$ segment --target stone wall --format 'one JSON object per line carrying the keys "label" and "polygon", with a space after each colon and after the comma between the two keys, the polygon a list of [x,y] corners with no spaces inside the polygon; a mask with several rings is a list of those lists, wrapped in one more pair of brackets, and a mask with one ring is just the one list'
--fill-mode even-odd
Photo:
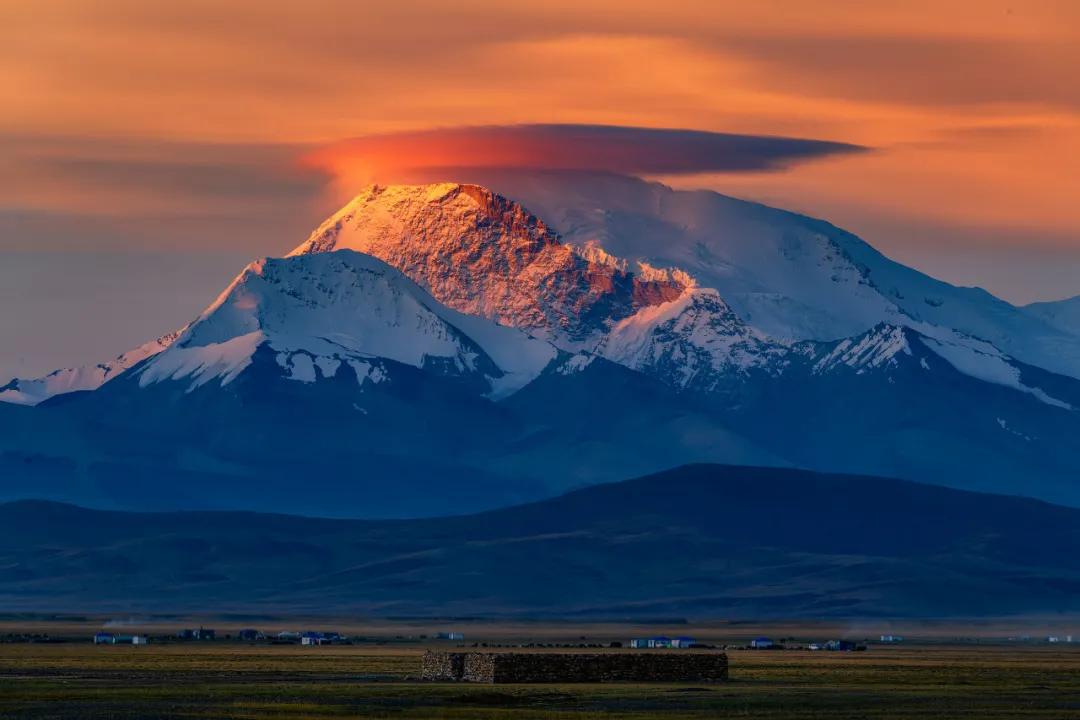
{"label": "stone wall", "polygon": [[608,653],[445,653],[427,652],[423,659],[421,677],[426,680],[456,680],[481,683],[659,682],[718,682],[728,679],[728,663],[726,654],[713,652],[641,652],[625,651]]}
{"label": "stone wall", "polygon": [[465,653],[435,652],[428,651],[423,655],[421,671],[421,679],[435,681],[454,681],[463,680]]}
{"label": "stone wall", "polygon": [[469,682],[490,683],[498,681],[497,670],[499,666],[498,659],[509,655],[490,653],[470,653],[465,656],[464,673],[462,680]]}

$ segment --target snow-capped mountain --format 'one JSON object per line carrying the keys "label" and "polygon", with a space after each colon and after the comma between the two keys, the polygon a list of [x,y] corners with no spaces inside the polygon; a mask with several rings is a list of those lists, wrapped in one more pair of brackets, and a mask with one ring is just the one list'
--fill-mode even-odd
{"label": "snow-capped mountain", "polygon": [[[16,484],[0,488],[0,497],[40,497],[43,487],[57,488],[50,497],[126,507],[148,494],[154,507],[241,507],[337,514],[433,514],[492,507],[695,461],[785,465],[893,476],[1080,504],[1080,461],[1070,450],[1080,426],[1080,381],[1042,368],[965,329],[992,322],[1002,303],[956,287],[940,294],[964,323],[953,327],[948,313],[917,315],[899,296],[935,281],[887,261],[829,225],[710,194],[682,194],[638,181],[607,177],[596,198],[628,181],[633,203],[584,213],[582,200],[555,214],[569,226],[571,246],[526,208],[485,188],[451,183],[367,188],[287,257],[254,261],[204,312],[181,331],[127,354],[95,375],[63,370],[54,377],[84,377],[77,389],[93,390],[13,412],[0,407],[0,470]],[[1029,336],[1068,344],[1067,335],[1031,308],[998,312],[998,330],[1027,316]],[[7,386],[8,397],[28,405],[67,389],[46,380]],[[878,283],[891,272],[908,284],[890,295]],[[694,223],[718,222],[716,236]],[[611,252],[625,242],[628,258]]]}
{"label": "snow-capped mountain", "polygon": [[763,333],[743,323],[714,289],[689,287],[676,299],[640,310],[633,315],[616,322],[596,349],[597,353],[612,361],[658,378],[678,389],[710,392],[735,382],[744,381],[748,372],[770,368],[789,351],[786,346],[771,340]]}
{"label": "snow-capped mountain", "polygon": [[538,213],[569,245],[597,245],[617,257],[663,269],[678,268],[692,276],[699,286],[714,288],[743,321],[775,338],[790,340],[834,340],[859,334],[882,322],[898,325],[931,324],[982,339],[1023,362],[1080,378],[1080,321],[1054,321],[1048,316],[1071,317],[1066,305],[1016,307],[979,288],[958,288],[891,260],[858,237],[824,221],[707,191],[682,191],[634,178],[608,174],[466,170],[461,175],[484,183]]}
{"label": "snow-capped mountain", "polygon": [[[380,258],[426,289],[438,302],[467,315],[483,317],[534,334],[565,350],[594,352],[629,367],[653,373],[680,388],[711,389],[727,384],[727,375],[774,366],[789,346],[802,340],[830,341],[858,335],[880,324],[909,327],[942,340],[944,348],[993,346],[973,362],[965,351],[952,358],[988,380],[1012,383],[1008,373],[986,372],[987,358],[1009,351],[1020,360],[1068,374],[1074,343],[1068,309],[1053,304],[1017,309],[981,291],[952,287],[888,260],[855,237],[820,221],[706,192],[682,192],[631,178],[557,173],[501,173],[499,182],[539,206],[565,231],[565,240],[522,206],[481,187],[451,183],[367,188],[319,227],[290,257],[350,249]],[[39,380],[14,380],[0,391],[0,400],[33,404],[60,392],[93,388],[173,342],[176,332],[121,356],[112,363],[55,373]]]}
{"label": "snow-capped mountain", "polygon": [[593,344],[608,325],[645,307],[677,298],[688,280],[679,272],[632,273],[604,253],[580,253],[564,243],[539,219],[519,205],[478,186],[447,183],[428,186],[369,187],[323,224],[292,256],[350,249],[382,259],[428,290],[438,301],[454,309],[528,331],[566,347]]}
{"label": "snow-capped mountain", "polygon": [[977,380],[1028,394],[1047,405],[1073,411],[1073,403],[1053,396],[1041,387],[1025,384],[1025,366],[988,343],[956,332],[925,325],[922,333],[908,326],[889,325],[884,323],[860,335],[833,343],[803,342],[792,348],[792,356],[812,359],[814,374],[825,374],[841,368],[859,373],[897,368],[902,361],[916,359],[922,371],[932,372],[946,363],[952,370]]}
{"label": "snow-capped mountain", "polygon": [[[963,330],[922,319],[892,301],[886,300],[869,277],[906,275],[907,284],[950,287],[890,262],[881,255],[873,268],[855,263],[852,252],[868,257],[875,252],[855,237],[833,229],[834,238],[817,229],[810,233],[790,220],[778,230],[758,220],[770,232],[745,227],[751,239],[716,242],[689,255],[673,243],[637,238],[637,242],[667,251],[629,261],[602,250],[602,243],[630,251],[628,233],[616,233],[607,225],[578,225],[573,233],[580,244],[574,250],[520,205],[478,186],[444,183],[430,186],[368,187],[291,253],[300,256],[348,248],[380,257],[429,290],[440,301],[456,309],[541,334],[567,350],[584,349],[631,368],[649,373],[680,389],[713,390],[741,379],[750,370],[778,367],[791,341],[809,333],[806,326],[779,325],[785,315],[770,315],[765,328],[746,322],[714,285],[728,285],[717,273],[717,247],[728,251],[723,268],[742,268],[742,285],[753,271],[785,289],[785,298],[816,297],[823,306],[834,305],[833,332],[851,328],[854,336],[882,323],[915,328],[929,339],[956,369],[983,380],[1013,387],[1054,403],[1041,389],[1021,386],[1003,351]],[[657,207],[658,217],[692,220],[696,214],[715,217],[717,197],[745,215],[744,203],[704,192],[704,211],[681,194],[659,186],[631,181],[631,188],[661,195],[633,203],[634,212]],[[757,303],[761,294],[735,293],[737,297]],[[757,269],[772,252],[782,259]],[[691,228],[703,223],[699,218],[684,227]],[[758,212],[779,212],[753,205]],[[796,315],[802,322],[811,312]],[[638,227],[655,227],[644,220]]]}
{"label": "snow-capped mountain", "polygon": [[594,352],[620,364],[663,377],[677,387],[714,388],[726,372],[736,372],[765,364],[781,349],[762,334],[741,322],[715,290],[695,287],[694,279],[678,268],[660,271],[645,263],[630,264],[589,243],[577,248],[565,244],[539,219],[520,206],[482,187],[447,183],[429,186],[368,187],[291,253],[291,257],[349,249],[373,255],[396,267],[449,307],[541,335],[565,350]]}
{"label": "snow-capped mountain", "polygon": [[536,377],[558,355],[554,347],[523,332],[445,308],[395,269],[373,257],[350,251],[258,260],[247,267],[206,311],[169,346],[136,370],[141,386],[166,380],[190,379],[190,389],[214,380],[226,386],[250,365],[258,348],[265,346],[274,352],[276,361],[288,378],[306,383],[335,376],[339,372],[352,372],[359,383],[379,381],[371,359],[384,359],[449,376],[474,379],[484,385],[484,394],[497,396],[515,391]]}

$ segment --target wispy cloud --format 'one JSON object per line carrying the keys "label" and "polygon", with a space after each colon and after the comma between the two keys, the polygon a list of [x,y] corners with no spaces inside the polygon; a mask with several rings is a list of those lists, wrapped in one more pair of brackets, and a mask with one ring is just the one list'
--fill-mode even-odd
{"label": "wispy cloud", "polygon": [[296,144],[263,144],[172,142],[152,139],[106,139],[89,137],[0,134],[0,165],[8,176],[19,180],[0,187],[0,251],[130,250],[141,251],[184,250],[246,252],[252,256],[282,252],[297,244],[318,220],[334,208],[325,190],[330,179],[323,171],[300,166],[297,159],[308,147]]}
{"label": "wispy cloud", "polygon": [[106,215],[128,215],[159,211],[194,214],[250,213],[253,204],[301,203],[317,195],[327,178],[316,170],[300,167],[295,161],[305,147],[293,144],[260,144],[175,142],[149,139],[120,140],[73,136],[38,136],[0,133],[0,159],[21,182],[0,189],[0,207],[69,211]]}

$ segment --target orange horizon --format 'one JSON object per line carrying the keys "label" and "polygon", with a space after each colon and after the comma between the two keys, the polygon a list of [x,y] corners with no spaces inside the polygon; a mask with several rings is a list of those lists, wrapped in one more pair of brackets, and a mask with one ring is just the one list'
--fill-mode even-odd
{"label": "orange horizon", "polygon": [[[465,3],[453,8],[427,0],[363,7],[340,0],[221,5],[203,0],[172,7],[125,0],[20,2],[0,2],[7,51],[0,61],[0,163],[23,181],[2,189],[3,207],[124,214],[133,200],[176,210],[178,199],[111,176],[76,176],[42,162],[57,157],[106,163],[117,156],[152,163],[182,163],[193,146],[243,154],[255,147],[295,148],[294,157],[354,137],[460,127],[546,123],[668,128],[804,138],[874,147],[877,152],[793,166],[784,173],[703,174],[693,183],[828,215],[840,223],[870,214],[952,226],[1024,232],[1037,247],[1080,250],[1080,188],[1071,159],[1080,155],[1080,90],[1068,73],[1080,64],[1080,4],[1065,2],[1012,3],[988,0],[857,3],[841,0],[812,4],[683,1],[659,8],[653,3]],[[64,147],[31,152],[24,146],[51,142]]]}
{"label": "orange horizon", "polygon": [[[82,338],[90,362],[182,322],[252,257],[287,253],[361,184],[410,178],[415,167],[495,164],[548,167],[581,160],[686,188],[706,188],[825,219],[859,235],[892,258],[955,284],[980,286],[1016,304],[1080,294],[1080,182],[1074,168],[1080,153],[1080,87],[1071,74],[1080,64],[1080,4],[1054,0],[912,0],[792,2],[719,0],[496,3],[486,0],[449,4],[426,0],[363,5],[342,0],[148,3],[137,0],[0,0],[0,109],[0,274],[0,283],[14,289],[37,272],[0,327],[13,346],[0,360],[0,378],[71,363],[69,345]],[[742,136],[769,136],[870,150],[771,152],[728,163],[714,145],[670,145],[664,129]],[[500,146],[478,130],[552,125],[621,127],[631,134],[601,147],[519,140]],[[85,333],[56,298],[78,285],[116,311],[116,319]],[[173,289],[160,294],[139,284],[145,276]],[[52,348],[25,358],[17,345]],[[127,300],[133,292],[144,300],[136,310]]]}

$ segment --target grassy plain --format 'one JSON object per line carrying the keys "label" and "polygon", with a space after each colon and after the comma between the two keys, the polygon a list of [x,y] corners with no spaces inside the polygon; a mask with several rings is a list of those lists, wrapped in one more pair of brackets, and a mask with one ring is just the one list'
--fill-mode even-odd
{"label": "grassy plain", "polygon": [[[923,636],[896,646],[871,645],[869,651],[854,653],[729,650],[731,681],[721,685],[650,684],[495,686],[420,683],[414,679],[423,649],[434,644],[409,635],[420,626],[393,623],[363,626],[371,639],[356,645],[317,647],[228,643],[157,643],[146,647],[93,645],[83,642],[0,644],[0,717],[7,718],[574,718],[888,718],[1080,718],[1080,648],[1076,646],[1010,642],[988,636],[992,629],[974,626],[965,637]],[[637,631],[616,625],[525,625],[470,626],[468,639],[488,642],[601,640]],[[749,629],[741,626],[694,627],[692,632],[711,641],[739,642]],[[804,626],[800,633],[825,640],[835,627]],[[771,634],[800,635],[793,624]]]}

